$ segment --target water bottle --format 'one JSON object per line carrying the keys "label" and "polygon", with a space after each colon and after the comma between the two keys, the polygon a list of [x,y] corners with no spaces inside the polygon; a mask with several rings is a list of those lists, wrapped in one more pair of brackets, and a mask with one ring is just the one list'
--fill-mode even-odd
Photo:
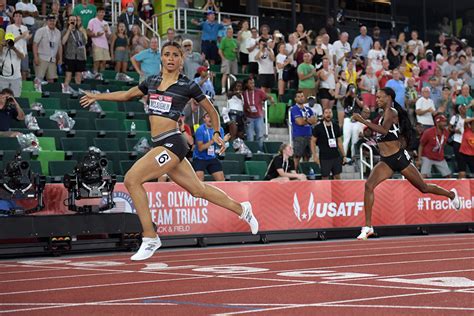
{"label": "water bottle", "polygon": [[136,129],[136,125],[135,122],[132,122],[130,127],[130,131],[131,133],[135,133]]}
{"label": "water bottle", "polygon": [[311,168],[309,169],[308,178],[310,180],[315,180],[315,174],[313,168]]}

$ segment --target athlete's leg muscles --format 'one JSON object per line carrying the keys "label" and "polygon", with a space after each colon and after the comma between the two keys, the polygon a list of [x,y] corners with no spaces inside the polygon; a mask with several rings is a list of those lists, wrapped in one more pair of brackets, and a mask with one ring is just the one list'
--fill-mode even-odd
{"label": "athlete's leg muscles", "polygon": [[414,186],[422,193],[430,193],[445,196],[451,199],[453,199],[455,195],[454,193],[440,187],[438,185],[425,183],[423,178],[421,174],[416,167],[411,164],[401,172],[404,177]]}
{"label": "athlete's leg muscles", "polygon": [[151,150],[144,156],[135,163],[125,176],[124,184],[129,192],[132,199],[143,228],[143,237],[155,237],[156,233],[153,226],[148,200],[145,189],[143,187],[143,183],[150,180],[160,178],[163,174],[167,173],[176,166],[178,165],[179,159],[176,155],[162,147],[156,147]]}
{"label": "athlete's leg muscles", "polygon": [[365,218],[366,226],[371,227],[372,225],[371,220],[372,210],[374,202],[374,191],[377,186],[382,182],[387,179],[388,179],[393,175],[393,171],[387,164],[383,162],[379,162],[374,168],[371,172],[368,179],[365,184],[364,198],[364,202]]}

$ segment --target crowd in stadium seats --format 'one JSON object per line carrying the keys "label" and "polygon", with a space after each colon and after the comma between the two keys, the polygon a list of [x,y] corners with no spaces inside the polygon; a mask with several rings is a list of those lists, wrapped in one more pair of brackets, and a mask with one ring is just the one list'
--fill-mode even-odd
{"label": "crowd in stadium seats", "polygon": [[[305,163],[312,159],[319,164],[325,153],[311,147],[311,136],[315,144],[329,131],[317,127],[328,109],[335,125],[332,138],[342,142],[330,147],[339,151],[339,158],[359,159],[359,147],[363,143],[373,146],[372,132],[351,119],[352,113],[360,113],[374,121],[379,120],[375,94],[379,88],[390,87],[395,91],[397,102],[409,112],[416,141],[407,147],[425,176],[432,176],[432,165],[440,175],[465,177],[468,170],[473,173],[474,156],[471,133],[465,131],[470,129],[474,102],[472,96],[474,61],[470,44],[453,36],[451,27],[442,21],[438,43],[423,42],[416,30],[384,37],[388,31],[361,25],[358,36],[351,36],[330,17],[322,30],[307,30],[301,22],[292,33],[285,34],[264,24],[252,29],[247,21],[234,21],[224,15],[220,24],[216,19],[217,6],[210,0],[204,6],[203,19],[193,19],[192,23],[201,31],[201,44],[197,44],[170,28],[161,42],[178,41],[183,47],[185,59],[183,72],[198,83],[205,94],[211,99],[224,94],[228,100],[226,111],[221,114],[229,140],[244,139],[254,152],[254,158],[265,162],[264,170],[277,150],[268,151],[265,145],[264,115],[271,124],[292,124],[296,170],[299,162]],[[53,0],[50,9],[40,8],[46,16],[40,17],[37,6],[26,0],[11,6],[0,0],[0,89],[9,88],[25,112],[35,114],[45,137],[53,137],[57,143],[53,151],[63,150],[63,139],[69,137],[83,137],[87,147],[101,137],[110,138],[125,136],[111,152],[127,152],[126,139],[132,122],[137,131],[135,145],[148,127],[142,104],[138,101],[129,103],[103,102],[98,113],[87,112],[78,105],[77,94],[79,89],[104,92],[125,89],[160,71],[158,39],[141,32],[140,19],[148,23],[156,12],[149,0],[123,1],[123,9],[113,30],[105,20],[106,10],[83,0],[74,7],[67,1]],[[205,125],[205,115],[192,101],[183,112],[182,130],[206,145],[206,139],[197,131]],[[45,119],[56,110],[65,110],[76,122],[76,134],[61,132]],[[9,127],[21,132],[28,132],[20,122],[3,123],[20,118],[14,104],[9,113],[0,110],[2,121],[0,129],[3,136],[14,136]],[[242,174],[246,161],[235,160],[240,167],[231,174]],[[117,173],[124,172],[119,161],[113,164]],[[42,112],[31,110],[38,101],[42,104]],[[105,124],[108,119],[115,120],[116,127]],[[270,102],[268,113],[263,111],[265,101]],[[138,158],[126,156],[124,161]],[[291,117],[285,117],[291,107]],[[244,168],[249,175],[252,168]],[[227,153],[234,151],[231,145]]]}

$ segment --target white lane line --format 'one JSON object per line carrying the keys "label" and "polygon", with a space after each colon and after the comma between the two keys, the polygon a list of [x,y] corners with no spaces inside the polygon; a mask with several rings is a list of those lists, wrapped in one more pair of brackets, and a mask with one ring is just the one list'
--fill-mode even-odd
{"label": "white lane line", "polygon": [[377,308],[400,309],[420,309],[439,310],[462,311],[474,311],[474,308],[466,307],[460,307],[438,306],[419,306],[389,305],[367,305],[345,304],[331,304],[329,305],[324,305],[324,307],[339,307],[362,308]]}
{"label": "white lane line", "polygon": [[[92,277],[96,276],[100,276],[118,274],[130,273],[134,273],[136,272],[128,271],[124,272],[118,271],[114,272],[104,272],[91,274],[75,275],[56,276],[42,277],[35,278],[19,279],[5,280],[1,280],[0,283],[8,283],[23,282],[32,281],[49,280],[58,279],[77,278]],[[40,270],[43,271],[45,270]]]}

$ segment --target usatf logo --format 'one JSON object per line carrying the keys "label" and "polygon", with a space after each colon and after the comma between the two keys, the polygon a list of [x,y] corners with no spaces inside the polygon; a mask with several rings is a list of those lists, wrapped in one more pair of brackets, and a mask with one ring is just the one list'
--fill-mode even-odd
{"label": "usatf logo", "polygon": [[129,194],[128,194],[124,192],[113,192],[112,197],[116,205],[113,209],[109,210],[109,212],[116,213],[136,213],[133,202]]}
{"label": "usatf logo", "polygon": [[310,221],[314,214],[315,205],[314,202],[314,198],[313,193],[311,193],[310,198],[308,205],[307,212],[305,212],[301,213],[301,210],[297,195],[295,192],[294,197],[294,201],[293,205],[294,213],[300,222],[301,222],[302,218],[304,220]]}

